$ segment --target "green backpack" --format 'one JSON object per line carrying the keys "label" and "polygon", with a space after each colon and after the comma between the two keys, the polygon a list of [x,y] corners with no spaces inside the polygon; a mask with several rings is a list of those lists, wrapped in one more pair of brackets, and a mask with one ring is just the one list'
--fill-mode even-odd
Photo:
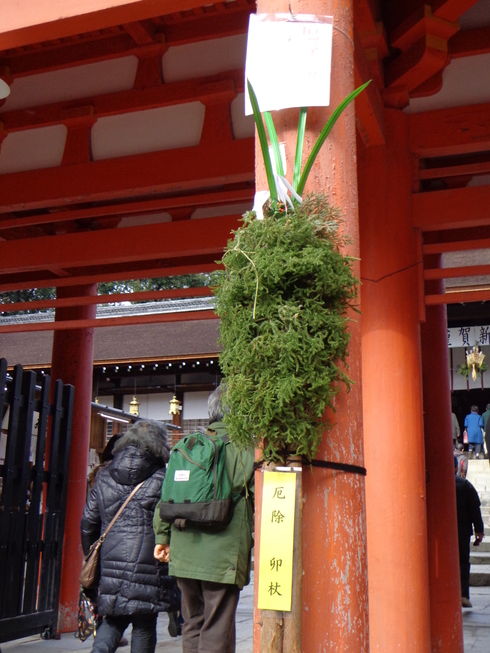
{"label": "green backpack", "polygon": [[172,449],[161,493],[160,516],[163,521],[172,523],[180,530],[184,530],[187,522],[206,527],[225,527],[231,519],[233,507],[231,487],[225,467],[226,446],[229,440],[218,437],[212,437],[203,433],[194,433],[184,437]]}

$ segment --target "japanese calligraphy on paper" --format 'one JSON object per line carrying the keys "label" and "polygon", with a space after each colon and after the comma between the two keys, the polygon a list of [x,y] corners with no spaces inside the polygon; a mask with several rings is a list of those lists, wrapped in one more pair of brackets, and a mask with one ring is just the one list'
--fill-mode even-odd
{"label": "japanese calligraphy on paper", "polygon": [[476,345],[480,347],[487,345],[490,345],[490,326],[474,326],[464,327],[449,328],[447,329],[448,347],[452,348],[457,347],[464,347],[471,348]]}
{"label": "japanese calligraphy on paper", "polygon": [[296,483],[296,474],[287,472],[264,472],[263,481],[262,516],[260,538],[260,550],[258,604],[259,609],[286,611],[291,611],[293,554],[294,522]]}
{"label": "japanese calligraphy on paper", "polygon": [[[245,78],[252,83],[261,112],[296,107],[329,106],[330,102],[330,82],[332,47],[332,17],[301,14],[292,16],[288,14],[251,14],[250,19],[247,46]],[[245,97],[245,115],[252,115],[252,109],[247,91]]]}

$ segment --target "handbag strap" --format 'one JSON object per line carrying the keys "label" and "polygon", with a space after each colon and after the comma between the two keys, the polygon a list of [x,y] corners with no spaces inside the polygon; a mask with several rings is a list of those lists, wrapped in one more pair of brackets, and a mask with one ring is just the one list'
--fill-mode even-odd
{"label": "handbag strap", "polygon": [[114,517],[109,524],[107,528],[100,538],[101,541],[104,541],[104,539],[122,513],[125,508],[141,486],[143,485],[144,481],[143,481],[137,485],[128,496]]}

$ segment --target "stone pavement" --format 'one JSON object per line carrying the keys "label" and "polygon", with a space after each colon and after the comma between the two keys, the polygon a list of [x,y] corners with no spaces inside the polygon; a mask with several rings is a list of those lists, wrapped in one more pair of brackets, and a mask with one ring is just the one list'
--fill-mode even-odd
{"label": "stone pavement", "polygon": [[[464,636],[464,653],[490,653],[490,587],[474,587],[469,590],[474,608],[463,610]],[[72,634],[64,634],[59,641],[54,640],[44,641],[38,636],[31,637],[6,643],[0,645],[2,653],[87,653],[91,651],[92,643],[92,638],[81,644]],[[237,612],[237,653],[252,653],[253,588],[251,584],[243,590]],[[167,617],[164,612],[158,619],[158,641],[156,649],[157,653],[181,653],[182,647],[182,637],[172,638],[167,634]],[[129,653],[130,649],[129,645],[118,649],[122,653]]]}
{"label": "stone pavement", "polygon": [[463,609],[464,644],[464,649],[465,653],[488,653],[490,650],[490,587],[470,587],[470,599],[474,608],[467,608]]}
{"label": "stone pavement", "polygon": [[[1,653],[89,653],[92,648],[93,641],[92,637],[82,643],[71,634],[63,634],[60,640],[42,640],[39,635],[5,643],[0,645]],[[237,611],[236,619],[237,641],[236,653],[252,653],[253,647],[253,584],[251,584],[242,591]],[[171,638],[167,632],[168,618],[166,613],[162,613],[159,617],[157,624],[157,640],[156,653],[182,653],[182,637]],[[120,653],[130,653],[130,645],[116,649]],[[130,627],[125,634],[130,641]]]}

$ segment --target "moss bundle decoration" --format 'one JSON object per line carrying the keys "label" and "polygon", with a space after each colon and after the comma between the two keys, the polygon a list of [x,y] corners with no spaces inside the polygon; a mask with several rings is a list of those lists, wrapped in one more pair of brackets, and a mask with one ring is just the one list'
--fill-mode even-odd
{"label": "moss bundle decoration", "polygon": [[355,303],[358,282],[352,270],[352,259],[339,251],[346,241],[339,232],[340,219],[338,212],[323,195],[311,195],[287,211],[284,205],[273,201],[266,207],[263,220],[256,220],[253,212],[245,214],[242,227],[237,230],[222,259],[226,271],[218,277],[216,310],[221,319],[221,340],[223,347],[220,363],[226,384],[224,401],[231,411],[225,417],[232,438],[239,444],[262,447],[265,460],[281,460],[288,452],[314,457],[324,429],[330,426],[322,420],[325,410],[333,407],[333,399],[339,388],[336,382],[341,381],[349,387],[350,380],[341,367],[345,366],[349,339],[347,309]]}
{"label": "moss bundle decoration", "polygon": [[[292,184],[285,178],[277,135],[271,113],[264,112],[265,126],[251,82],[246,81],[268,182],[270,199],[264,210],[264,219],[256,219],[255,211],[244,214],[244,226],[236,231],[223,256],[225,271],[216,276],[217,313],[221,319],[221,342],[223,346],[220,363],[226,384],[224,403],[230,410],[225,416],[231,436],[238,445],[261,447],[266,461],[285,460],[288,455],[295,454],[313,458],[320,443],[322,432],[332,425],[322,420],[326,409],[331,408],[341,380],[348,388],[351,382],[345,372],[349,336],[347,310],[355,303],[357,282],[352,269],[352,258],[342,255],[341,248],[348,242],[339,232],[340,218],[338,210],[330,205],[325,195],[315,193],[303,200],[301,196],[315,159],[342,112],[367,86],[369,82],[354,90],[333,111],[315,143],[302,170],[307,108],[300,109]],[[273,151],[274,166],[269,152],[268,137]]]}

